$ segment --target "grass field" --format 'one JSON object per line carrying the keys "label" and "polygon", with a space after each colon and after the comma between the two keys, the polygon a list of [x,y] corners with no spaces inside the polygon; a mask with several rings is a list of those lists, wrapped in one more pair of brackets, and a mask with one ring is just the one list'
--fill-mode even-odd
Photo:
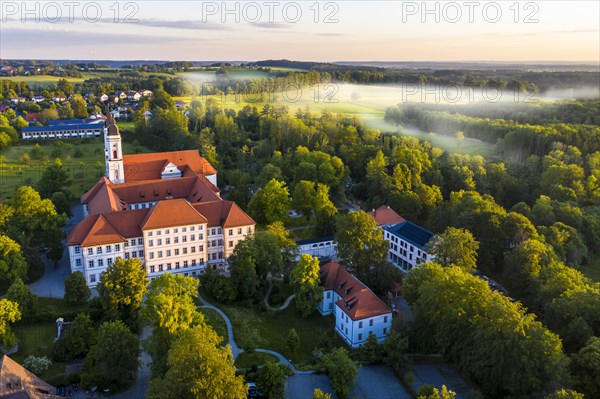
{"label": "grass field", "polygon": [[[201,287],[200,292],[202,296],[225,312],[232,322],[236,343],[243,348],[262,348],[275,350],[298,365],[305,364],[311,364],[313,360],[312,354],[315,349],[330,346],[344,346],[343,340],[334,332],[334,318],[330,316],[322,316],[318,313],[304,319],[297,310],[293,301],[287,309],[279,312],[262,311],[237,304],[226,305],[218,303]],[[295,328],[300,338],[300,344],[297,350],[293,352],[287,348],[287,336],[290,328]]]}
{"label": "grass field", "polygon": [[175,99],[190,102],[195,99],[205,101],[211,98],[224,108],[239,110],[248,105],[257,107],[260,111],[265,105],[285,105],[292,114],[299,110],[307,108],[316,114],[325,111],[335,113],[340,113],[362,119],[367,127],[377,129],[383,132],[388,132],[411,136],[431,142],[434,146],[439,147],[452,153],[491,155],[493,151],[493,145],[479,140],[465,138],[459,147],[455,137],[440,135],[408,128],[399,129],[395,126],[389,124],[384,121],[385,111],[388,107],[393,106],[402,101],[405,95],[400,89],[393,87],[356,85],[335,83],[335,84],[306,87],[274,93],[239,95],[217,95],[193,97],[175,97]]}
{"label": "grass field", "polygon": [[[53,162],[58,154],[54,152],[56,140],[40,142],[43,152],[42,158],[36,160],[30,155],[35,145],[29,143],[12,146],[0,154],[3,158],[0,164],[0,198],[10,198],[18,187],[25,185],[36,185],[46,166]],[[70,181],[67,187],[70,193],[77,198],[94,185],[104,172],[104,144],[102,138],[80,140],[65,140],[59,157],[69,177]],[[144,147],[135,147],[129,143],[123,143],[123,150],[125,154],[134,153],[136,149],[142,152],[148,152]],[[23,164],[21,159],[24,154],[28,154],[32,159],[28,164]],[[82,157],[74,157],[77,150],[81,151]]]}
{"label": "grass field", "polygon": [[204,315],[206,323],[212,327],[220,337],[224,339],[224,342],[226,342],[228,336],[226,323],[225,322],[219,313],[212,309],[203,308],[199,308],[198,311]]}
{"label": "grass field", "polygon": [[242,352],[235,361],[235,365],[237,368],[246,369],[250,368],[255,365],[260,366],[264,365],[266,362],[270,360],[278,364],[278,359],[274,356],[270,354],[266,353],[258,352]]}

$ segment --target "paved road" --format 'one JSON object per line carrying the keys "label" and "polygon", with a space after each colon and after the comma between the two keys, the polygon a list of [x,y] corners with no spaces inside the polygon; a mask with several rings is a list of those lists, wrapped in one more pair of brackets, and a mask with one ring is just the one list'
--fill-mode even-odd
{"label": "paved road", "polygon": [[[363,399],[411,399],[411,396],[399,382],[390,368],[385,366],[367,366],[359,369],[353,389],[349,396],[350,398]],[[333,391],[329,378],[325,375],[319,375],[315,374],[309,375],[296,374],[288,378],[286,382],[286,398],[295,399],[304,399],[311,398],[313,393],[314,389],[318,388],[327,393],[332,393]]]}
{"label": "paved road", "polygon": [[[64,280],[70,273],[70,267],[68,251],[65,240],[63,244],[65,248],[63,256],[56,266],[43,255],[41,257],[44,262],[46,269],[43,277],[29,286],[32,292],[36,295],[41,297],[64,298]],[[77,205],[72,208],[73,212],[73,216],[68,220],[66,226],[62,229],[67,232],[83,219],[83,205]]]}

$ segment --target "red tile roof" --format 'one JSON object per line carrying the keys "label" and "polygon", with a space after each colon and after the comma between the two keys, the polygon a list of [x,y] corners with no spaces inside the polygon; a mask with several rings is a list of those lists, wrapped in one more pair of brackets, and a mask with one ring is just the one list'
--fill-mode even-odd
{"label": "red tile roof", "polygon": [[186,225],[199,224],[207,223],[207,219],[200,213],[189,203],[183,199],[174,199],[172,200],[159,201],[156,205],[151,208],[144,219],[141,223],[141,228],[145,230]]}
{"label": "red tile roof", "polygon": [[218,173],[211,164],[199,154],[198,150],[186,150],[180,151],[157,153],[124,155],[123,158],[125,170],[125,181],[137,181],[155,179],[160,179],[163,170],[166,162],[172,162],[181,170],[185,165],[197,174],[206,176]]}
{"label": "red tile roof", "polygon": [[206,202],[195,204],[193,205],[196,210],[202,214],[205,215],[208,221],[208,227],[218,226],[222,226],[225,228],[243,226],[254,225],[255,223],[253,219],[248,216],[235,202],[222,200],[220,201]]}
{"label": "red tile roof", "polygon": [[399,215],[392,209],[388,206],[383,205],[367,214],[374,218],[378,226],[382,226],[395,224],[400,223],[406,220]]}
{"label": "red tile roof", "polygon": [[391,309],[366,286],[335,261],[331,261],[321,266],[320,273],[321,283],[326,291],[333,290],[342,298],[335,303],[352,319],[358,320],[391,313]]}

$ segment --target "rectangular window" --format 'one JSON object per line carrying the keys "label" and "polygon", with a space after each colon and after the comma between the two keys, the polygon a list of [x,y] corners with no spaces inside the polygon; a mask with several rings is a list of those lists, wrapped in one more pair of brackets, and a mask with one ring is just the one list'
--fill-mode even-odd
{"label": "rectangular window", "polygon": [[358,339],[359,341],[362,340],[362,334],[358,334]]}
{"label": "rectangular window", "polygon": [[171,263],[167,263],[167,270],[171,270],[172,268],[172,264]]}
{"label": "rectangular window", "polygon": [[108,258],[107,261],[107,263],[109,266],[113,264],[113,258]]}
{"label": "rectangular window", "polygon": [[187,230],[186,226],[185,228],[184,226],[182,229],[182,233],[183,231],[185,233]]}
{"label": "rectangular window", "polygon": [[329,290],[327,293],[327,298],[329,299],[331,297],[331,293]]}
{"label": "rectangular window", "polygon": [[97,247],[96,253],[98,254],[102,254],[102,247]]}
{"label": "rectangular window", "polygon": [[76,246],[74,250],[75,254],[79,254],[81,252],[81,248],[78,246]]}
{"label": "rectangular window", "polygon": [[188,267],[188,261],[184,261],[183,264],[184,269],[186,267]]}
{"label": "rectangular window", "polygon": [[384,323],[387,323],[388,319],[388,317],[386,316],[384,316]]}
{"label": "rectangular window", "polygon": [[217,230],[217,234],[222,234],[222,230],[221,227],[218,227]]}
{"label": "rectangular window", "polygon": [[216,233],[216,229],[214,228],[213,227],[210,231],[210,235],[215,235]]}
{"label": "rectangular window", "polygon": [[242,233],[242,228],[238,228],[238,235],[241,235]]}
{"label": "rectangular window", "polygon": [[188,247],[184,248],[183,249],[183,253],[184,255],[188,253],[187,248]]}
{"label": "rectangular window", "polygon": [[149,259],[154,259],[154,252],[150,252],[149,255]]}
{"label": "rectangular window", "polygon": [[194,246],[192,247],[191,248],[191,253],[196,253],[196,247]]}
{"label": "rectangular window", "polygon": [[80,259],[76,259],[76,266],[80,267],[82,263],[82,260]]}
{"label": "rectangular window", "polygon": [[383,330],[383,334],[387,334],[387,328],[384,328]]}
{"label": "rectangular window", "polygon": [[169,257],[171,256],[171,250],[167,250],[166,252],[166,256]]}
{"label": "rectangular window", "polygon": [[191,226],[190,229],[190,231],[195,231],[195,226]]}
{"label": "rectangular window", "polygon": [[153,234],[153,233],[151,230],[149,233],[148,231],[148,236],[150,236],[150,238]]}
{"label": "rectangular window", "polygon": [[93,255],[93,249],[92,248],[88,248],[88,255]]}
{"label": "rectangular window", "polygon": [[103,259],[98,259],[98,266],[101,267],[104,265]]}
{"label": "rectangular window", "polygon": [[178,228],[174,228],[173,232],[176,233],[178,233]]}
{"label": "rectangular window", "polygon": [[156,233],[157,236],[160,236],[161,235],[161,231],[159,229]]}
{"label": "rectangular window", "polygon": [[369,322],[369,326],[373,326],[373,319],[370,319]]}
{"label": "rectangular window", "polygon": [[165,232],[166,235],[170,234],[170,230],[168,228]]}
{"label": "rectangular window", "polygon": [[144,257],[144,251],[142,250],[139,251],[139,255],[140,259],[142,257]]}
{"label": "rectangular window", "polygon": [[158,251],[158,255],[157,253],[158,258],[162,258],[163,252],[162,251]]}
{"label": "rectangular window", "polygon": [[233,241],[230,240],[228,244],[229,248],[232,248],[233,246]]}
{"label": "rectangular window", "polygon": [[130,258],[130,254],[129,252],[125,252],[125,253],[124,255],[126,260]]}
{"label": "rectangular window", "polygon": [[232,236],[233,234],[233,229],[229,229],[229,235]]}
{"label": "rectangular window", "polygon": [[115,251],[120,251],[120,244],[116,244],[115,247]]}
{"label": "rectangular window", "polygon": [[88,266],[89,268],[93,268],[94,266],[94,262],[93,260],[89,260],[88,262]]}
{"label": "rectangular window", "polygon": [[[143,238],[138,238],[138,245],[143,245]],[[133,243],[135,240],[132,240]]]}
{"label": "rectangular window", "polygon": [[179,243],[179,237],[174,237],[174,242],[175,244]]}
{"label": "rectangular window", "polygon": [[[134,246],[136,245],[136,241],[135,239],[131,239],[131,245]],[[139,242],[143,239],[139,238],[141,239],[138,239],[138,244],[141,244],[141,242]],[[150,236],[152,235],[150,234],[149,234]]]}
{"label": "rectangular window", "polygon": [[223,259],[223,252],[219,252],[218,254],[218,258],[221,259]]}
{"label": "rectangular window", "polygon": [[195,234],[191,234],[190,239],[191,241],[195,241]]}
{"label": "rectangular window", "polygon": [[175,268],[178,269],[180,268],[180,262],[175,262]]}
{"label": "rectangular window", "polygon": [[187,242],[187,236],[182,236],[182,242],[185,242],[183,243]]}
{"label": "rectangular window", "polygon": [[364,322],[360,321],[358,327],[361,328],[363,327],[363,323]]}
{"label": "rectangular window", "polygon": [[153,246],[153,241],[151,238],[148,242],[148,246],[151,247]]}
{"label": "rectangular window", "polygon": [[[137,251],[132,251],[131,256],[134,258],[138,257],[137,256]],[[141,255],[143,251],[140,251],[140,255]]]}
{"label": "rectangular window", "polygon": [[179,255],[179,249],[178,248],[174,250],[174,255],[177,255],[175,256]]}
{"label": "rectangular window", "polygon": [[247,234],[252,234],[252,227],[248,227],[247,230]]}
{"label": "rectangular window", "polygon": [[[191,262],[192,266],[196,266],[196,259],[193,259]],[[184,267],[188,267],[186,265],[186,261],[184,261]]]}
{"label": "rectangular window", "polygon": [[170,245],[170,238],[166,238],[165,241],[165,245]]}
{"label": "rectangular window", "polygon": [[91,283],[95,283],[96,281],[96,274],[91,274],[90,277],[90,281]]}
{"label": "rectangular window", "polygon": [[110,253],[111,252],[111,248],[113,248],[109,245],[107,245],[106,248],[106,253]]}
{"label": "rectangular window", "polygon": [[200,233],[198,236],[199,240],[203,240],[203,233]]}
{"label": "rectangular window", "polygon": [[223,240],[221,239],[218,240],[218,245],[221,246],[223,246]]}
{"label": "rectangular window", "polygon": [[160,246],[162,245],[162,239],[157,239],[157,245]]}
{"label": "rectangular window", "polygon": [[203,252],[204,250],[204,245],[200,245],[199,248],[199,252]]}
{"label": "rectangular window", "polygon": [[155,266],[150,266],[150,273],[154,273],[155,271]]}

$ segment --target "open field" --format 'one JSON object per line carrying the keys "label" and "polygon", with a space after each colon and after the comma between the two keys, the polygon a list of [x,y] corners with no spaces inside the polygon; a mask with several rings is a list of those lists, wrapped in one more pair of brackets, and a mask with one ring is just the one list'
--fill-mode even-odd
{"label": "open field", "polygon": [[493,153],[493,146],[480,140],[465,138],[459,147],[455,137],[433,134],[415,129],[405,128],[401,129],[384,121],[385,111],[388,107],[396,105],[403,101],[414,102],[420,100],[416,95],[409,97],[402,88],[387,86],[370,86],[334,83],[272,93],[237,95],[219,95],[192,97],[175,97],[175,99],[190,102],[195,99],[205,101],[212,97],[221,107],[239,110],[246,106],[255,106],[260,110],[267,104],[276,106],[285,105],[293,114],[300,109],[308,109],[317,114],[324,112],[340,113],[362,119],[367,127],[373,128],[381,131],[413,136],[430,142],[435,146],[451,152],[470,154],[479,154],[488,156]]}
{"label": "open field", "polygon": [[[55,158],[60,157],[70,181],[67,187],[70,192],[76,199],[95,184],[104,172],[104,144],[102,138],[86,139],[64,140],[60,155],[55,148],[56,139],[40,142],[43,153],[40,159],[34,159],[31,155],[35,145],[31,143],[26,143],[10,147],[0,154],[3,158],[0,164],[0,198],[10,198],[19,186],[26,185],[36,185],[46,166],[53,162]],[[130,143],[123,143],[123,150],[125,154],[137,152],[148,152],[144,147],[135,147]],[[28,154],[32,160],[26,164],[21,161],[23,154]],[[77,153],[81,157],[75,157]]]}

